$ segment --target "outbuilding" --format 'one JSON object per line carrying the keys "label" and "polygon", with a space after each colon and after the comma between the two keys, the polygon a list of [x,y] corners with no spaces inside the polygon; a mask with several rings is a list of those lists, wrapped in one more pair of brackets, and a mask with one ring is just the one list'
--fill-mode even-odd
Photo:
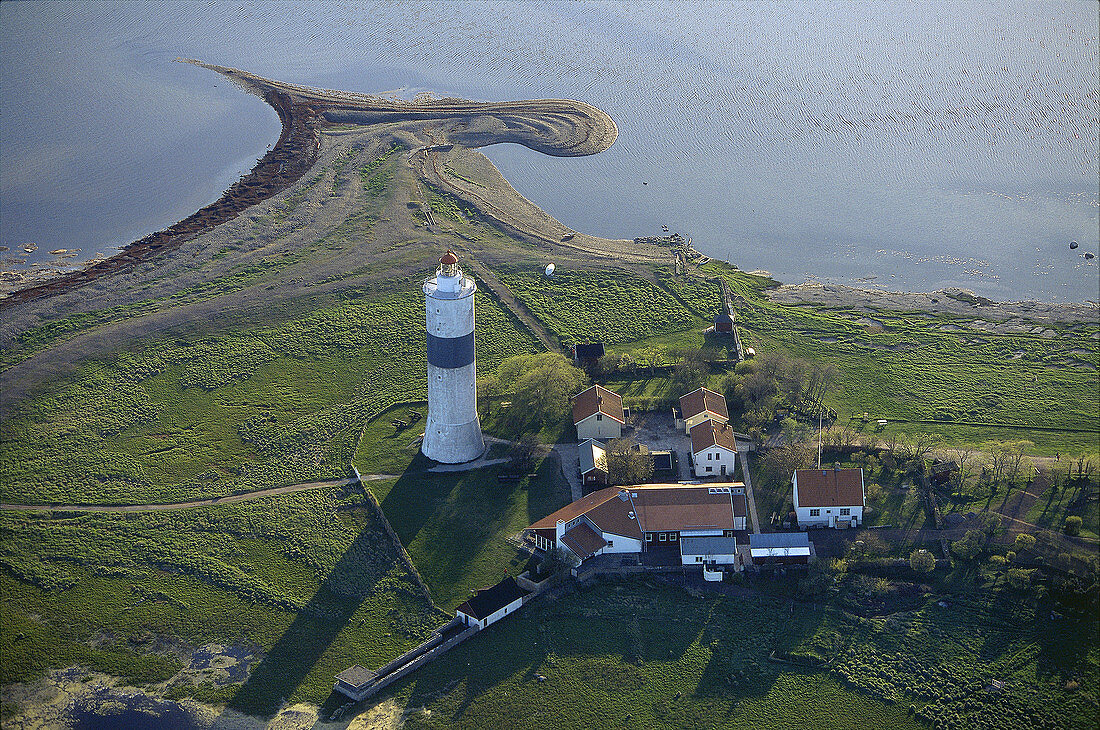
{"label": "outbuilding", "polygon": [[759,533],[750,535],[749,539],[750,551],[750,557],[754,565],[776,564],[780,565],[801,564],[808,564],[812,551],[808,534],[802,531],[794,533]]}
{"label": "outbuilding", "polygon": [[582,478],[583,486],[602,485],[607,485],[608,472],[606,450],[602,443],[593,439],[587,439],[579,444],[578,451],[579,470]]}
{"label": "outbuilding", "polygon": [[520,608],[524,598],[530,594],[518,586],[514,578],[508,577],[492,587],[479,589],[475,595],[456,608],[456,616],[467,626],[482,629]]}

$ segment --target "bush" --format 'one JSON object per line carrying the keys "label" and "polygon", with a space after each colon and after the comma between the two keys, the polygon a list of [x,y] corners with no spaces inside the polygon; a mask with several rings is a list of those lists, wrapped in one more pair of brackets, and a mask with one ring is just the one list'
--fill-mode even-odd
{"label": "bush", "polygon": [[963,538],[952,543],[950,550],[955,555],[963,560],[973,560],[981,550],[981,533],[975,530],[969,530]]}
{"label": "bush", "polygon": [[1031,549],[1033,548],[1036,542],[1036,538],[1029,534],[1021,533],[1016,536],[1014,543],[1015,548],[1018,552]]}
{"label": "bush", "polygon": [[936,562],[935,557],[925,549],[919,549],[911,553],[909,561],[912,569],[919,573],[929,573],[934,570]]}
{"label": "bush", "polygon": [[1006,578],[1010,586],[1018,590],[1022,590],[1030,585],[1031,577],[1034,571],[1016,568],[1006,570]]}
{"label": "bush", "polygon": [[1070,516],[1065,519],[1065,521],[1063,529],[1066,535],[1075,536],[1079,535],[1081,527],[1083,522],[1081,517],[1077,516]]}

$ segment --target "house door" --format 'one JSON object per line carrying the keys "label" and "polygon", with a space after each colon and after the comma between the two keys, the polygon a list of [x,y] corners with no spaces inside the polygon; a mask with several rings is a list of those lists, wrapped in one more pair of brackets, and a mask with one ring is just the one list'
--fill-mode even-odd
{"label": "house door", "polygon": [[726,465],[723,464],[721,467],[721,473],[723,476],[726,475]]}

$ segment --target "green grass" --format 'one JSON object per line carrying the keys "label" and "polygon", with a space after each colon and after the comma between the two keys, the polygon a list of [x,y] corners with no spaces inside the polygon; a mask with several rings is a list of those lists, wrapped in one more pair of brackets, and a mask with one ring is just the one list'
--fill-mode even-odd
{"label": "green grass", "polygon": [[[249,683],[237,688],[232,705],[250,712],[271,713],[281,696],[320,704],[329,694],[333,675],[355,661],[376,667],[424,638],[443,618],[429,606],[402,564],[365,496],[352,490],[328,488],[252,502],[155,514],[40,514],[9,512],[0,513],[2,603],[3,683],[28,680],[45,667],[76,663],[142,682],[164,681],[180,668],[178,655],[150,653],[138,636],[163,636],[195,646],[213,641],[257,648],[266,653]],[[90,641],[101,636],[116,637],[102,646]],[[21,562],[10,558],[30,555],[34,560]],[[66,578],[64,585],[55,585],[59,574]],[[191,692],[184,685],[175,694]]]}
{"label": "green grass", "polygon": [[633,341],[657,335],[693,329],[705,329],[707,325],[670,294],[657,285],[634,274],[618,270],[566,271],[548,277],[536,272],[516,272],[500,274],[500,279],[563,344],[597,341],[613,344]]}
{"label": "green grass", "polygon": [[1042,492],[1023,519],[1040,527],[1058,532],[1062,530],[1066,517],[1074,515],[1082,518],[1081,536],[1095,540],[1100,537],[1100,499],[1095,484],[1083,484],[1076,482],[1070,485],[1052,485]]}
{"label": "green grass", "polygon": [[[244,334],[227,334],[151,345],[142,352],[86,365],[79,376],[22,405],[17,413],[0,425],[0,472],[4,501],[28,503],[102,502],[113,503],[165,502],[216,496],[294,483],[347,477],[355,439],[367,416],[382,406],[424,393],[425,354],[422,338],[395,338],[392,333],[423,331],[422,301],[417,295],[350,297],[315,309],[309,315]],[[487,296],[477,298],[477,316],[484,329],[477,339],[478,361],[489,367],[506,357],[535,350],[535,339]]]}
{"label": "green grass", "polygon": [[[1094,716],[1095,689],[1100,656],[1094,647],[1085,653],[1068,652],[1066,642],[1083,630],[1096,630],[1095,618],[1050,626],[1036,624],[1034,611],[997,598],[984,603],[965,596],[951,596],[952,609],[939,609],[936,596],[916,599],[913,609],[883,618],[861,618],[821,603],[792,603],[781,597],[791,579],[743,582],[743,595],[692,597],[681,590],[636,583],[603,582],[556,601],[536,603],[475,637],[392,690],[393,698],[408,711],[410,727],[540,727],[553,723],[585,727],[610,724],[631,727],[855,727],[870,723],[883,727],[926,727],[908,712],[910,703],[922,718],[941,718],[949,725],[982,728],[1090,727]],[[996,695],[982,691],[992,677],[1006,679],[1006,692]],[[1062,687],[1070,677],[1089,689],[1066,691]],[[770,660],[773,651],[787,662]]]}
{"label": "green grass", "polygon": [[449,611],[467,599],[472,590],[495,584],[507,574],[517,575],[528,558],[504,540],[566,503],[568,492],[555,462],[546,458],[537,469],[538,477],[503,484],[496,479],[500,466],[449,474],[429,474],[423,471],[424,457],[414,457],[410,466],[397,481],[372,482],[369,486],[428,587],[436,604]]}

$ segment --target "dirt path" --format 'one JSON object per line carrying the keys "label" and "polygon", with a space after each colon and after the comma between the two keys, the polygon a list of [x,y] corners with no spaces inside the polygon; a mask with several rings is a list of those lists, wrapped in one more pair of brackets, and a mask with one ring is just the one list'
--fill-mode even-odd
{"label": "dirt path", "polygon": [[[297,492],[356,483],[361,480],[354,478],[347,478],[339,480],[290,485],[223,497],[174,503],[115,505],[75,504],[28,505],[0,503],[0,509],[19,511],[54,511],[128,513],[174,510],[206,506],[230,504]],[[398,475],[378,474],[362,475],[362,481],[375,481],[387,479],[397,479]]]}

